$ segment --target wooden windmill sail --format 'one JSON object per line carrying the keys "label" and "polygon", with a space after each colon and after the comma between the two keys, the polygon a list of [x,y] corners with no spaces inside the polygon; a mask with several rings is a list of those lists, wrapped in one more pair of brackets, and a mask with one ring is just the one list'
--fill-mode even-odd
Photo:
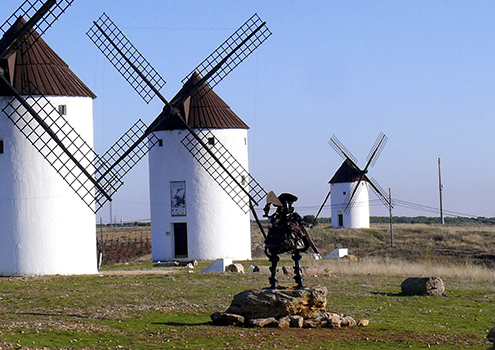
{"label": "wooden windmill sail", "polygon": [[[213,166],[204,157],[197,161],[188,150],[199,145],[190,138],[183,143],[185,129],[182,124],[171,120],[158,126],[154,134],[161,142],[161,147],[154,147],[149,154],[150,204],[151,208],[153,260],[169,260],[181,257],[206,260],[225,258],[240,260],[251,259],[250,215],[239,208],[236,202],[242,203],[243,196],[230,197],[207,171]],[[248,170],[248,127],[214,91],[210,92],[199,100],[195,94],[183,105],[178,107],[190,127],[201,133],[205,133],[208,127],[208,148],[216,147],[218,143],[224,146],[242,169]],[[196,74],[189,79],[200,79]],[[218,154],[224,153],[215,148]],[[169,236],[162,233],[169,231]],[[182,201],[176,200],[179,195]]]}
{"label": "wooden windmill sail", "polygon": [[[237,221],[238,225],[247,227],[247,241],[238,239],[246,233],[238,235],[237,242],[249,255],[238,255],[233,257],[250,258],[249,220],[248,212],[266,196],[266,192],[247,171],[247,141],[243,139],[246,150],[246,161],[239,161],[238,154],[232,154],[229,143],[226,147],[219,136],[219,129],[247,129],[247,125],[231,111],[228,107],[212,90],[218,83],[271,35],[265,23],[255,14],[209,56],[184,78],[182,88],[170,102],[159,92],[161,85],[153,82],[164,82],[107,15],[103,14],[94,24],[87,34],[90,38],[147,103],[156,95],[164,104],[163,110],[135,142],[140,142],[153,135],[163,147],[161,151],[154,149],[150,156],[150,169],[152,212],[152,220],[156,235],[153,231],[154,260],[185,256],[203,259],[227,257],[233,253],[236,241],[231,238],[240,232],[231,231],[223,234],[226,221]],[[222,195],[210,190],[213,186],[208,183],[213,180],[215,187],[222,190],[238,208],[224,213],[225,204],[212,207],[212,201],[205,198],[216,198],[217,202],[222,202]],[[194,186],[193,209],[172,211],[167,203],[175,201],[181,205],[189,202],[190,186]],[[189,152],[194,164],[181,155],[187,165],[178,165],[177,161],[162,161],[173,154],[179,154],[185,151]],[[162,246],[162,241],[166,241],[169,251],[174,241],[182,246],[174,252],[161,255],[155,253],[155,247]],[[179,231],[184,232],[184,225],[197,227],[195,235],[185,239],[179,237]],[[169,163],[171,169],[180,169],[175,182],[163,174],[170,173],[161,168]],[[165,215],[178,215],[179,219],[161,221]],[[198,165],[209,175],[208,180],[197,170]],[[163,153],[157,162],[152,153]],[[188,180],[188,173],[194,173],[194,179]],[[218,216],[214,225],[209,217]],[[211,207],[199,209],[208,202]],[[188,220],[192,216],[196,218],[193,224]],[[170,136],[168,131],[180,131]],[[202,234],[206,228],[210,234]],[[181,149],[174,149],[178,143]],[[230,246],[225,247],[226,240]]]}
{"label": "wooden windmill sail", "polygon": [[[215,165],[209,167],[211,174],[232,198],[244,197],[242,206],[245,211],[249,211],[249,202],[257,203],[267,194],[251,176],[244,179],[250,186],[241,185],[242,177],[237,173],[246,171],[237,167],[235,160],[227,151],[221,154],[208,147],[208,133],[198,133],[187,124],[178,107],[187,101],[194,92],[201,99],[271,35],[265,23],[255,14],[249,19],[208,57],[204,60],[183,79],[184,86],[180,93],[170,102],[160,93],[159,89],[164,81],[105,13],[95,23],[86,34],[91,39],[136,91],[147,103],[156,95],[164,104],[163,110],[130,147],[123,152],[122,158],[133,150],[156,130],[158,126],[168,119],[172,119],[181,124],[188,132],[184,141],[190,144],[189,150],[198,161],[204,161]],[[199,74],[200,80],[191,84],[187,84],[193,74]],[[157,85],[154,81],[161,82]],[[107,171],[111,171],[111,165]]]}
{"label": "wooden windmill sail", "polygon": [[[25,1],[1,27],[3,35],[0,41],[0,144],[0,223],[0,275],[30,275],[96,273],[97,269],[95,254],[96,245],[94,212],[88,208],[76,193],[92,175],[92,106],[95,96],[41,37],[41,36],[70,5],[73,1]],[[93,195],[87,191],[80,191],[81,195],[91,202]],[[86,157],[82,157],[78,152],[86,153]]]}
{"label": "wooden windmill sail", "polygon": [[[148,151],[153,145],[153,137],[135,142],[146,129],[146,125],[140,120],[126,133],[101,157],[93,151],[92,99],[96,97],[68,67],[66,63],[41,39],[41,35],[65,12],[74,0],[26,0],[5,22],[0,28],[3,34],[0,40],[0,59],[1,123],[0,142],[2,175],[1,222],[0,236],[3,258],[0,265],[0,274],[11,275],[37,274],[90,273],[96,272],[95,212],[107,201],[111,200],[113,195],[123,183],[122,178]],[[71,225],[76,225],[69,235],[66,228]]]}

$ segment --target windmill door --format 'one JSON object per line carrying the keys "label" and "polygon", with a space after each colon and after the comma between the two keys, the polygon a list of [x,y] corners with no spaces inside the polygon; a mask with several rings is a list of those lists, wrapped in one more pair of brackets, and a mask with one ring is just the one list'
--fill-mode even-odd
{"label": "windmill door", "polygon": [[343,214],[338,214],[338,225],[339,227],[343,227],[344,225]]}
{"label": "windmill door", "polygon": [[174,223],[174,242],[175,258],[188,258],[188,250],[187,227],[187,223]]}

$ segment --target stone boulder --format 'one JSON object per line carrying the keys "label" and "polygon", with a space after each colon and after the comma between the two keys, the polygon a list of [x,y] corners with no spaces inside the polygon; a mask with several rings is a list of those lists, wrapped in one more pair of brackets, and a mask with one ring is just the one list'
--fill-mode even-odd
{"label": "stone boulder", "polygon": [[277,327],[279,323],[274,317],[268,317],[266,318],[248,319],[246,324],[251,327]]}
{"label": "stone boulder", "polygon": [[304,319],[302,316],[296,315],[290,315],[286,317],[288,317],[290,325],[290,327],[295,328],[301,328],[303,327]]}
{"label": "stone boulder", "polygon": [[401,290],[403,295],[443,295],[445,292],[445,287],[443,282],[440,277],[410,277],[402,282],[401,286]]}
{"label": "stone boulder", "polygon": [[342,259],[349,262],[357,262],[358,260],[358,258],[354,255],[345,255]]}
{"label": "stone boulder", "polygon": [[239,315],[226,313],[214,312],[210,317],[212,320],[214,324],[221,325],[243,325],[245,322],[245,318]]}
{"label": "stone boulder", "polygon": [[227,272],[244,274],[245,272],[243,265],[238,263],[234,263],[227,266],[226,265],[225,271]]}
{"label": "stone boulder", "polygon": [[270,289],[259,289],[247,290],[234,296],[230,306],[225,312],[243,316],[249,319],[267,318],[272,317],[277,319],[291,315],[298,315],[304,318],[316,318],[325,312],[327,292],[326,287],[318,286],[318,287],[302,289],[288,288],[282,288],[274,290]]}
{"label": "stone boulder", "polygon": [[290,317],[292,316],[287,316],[280,318],[278,321],[278,328],[284,329],[287,328],[291,327],[291,321]]}

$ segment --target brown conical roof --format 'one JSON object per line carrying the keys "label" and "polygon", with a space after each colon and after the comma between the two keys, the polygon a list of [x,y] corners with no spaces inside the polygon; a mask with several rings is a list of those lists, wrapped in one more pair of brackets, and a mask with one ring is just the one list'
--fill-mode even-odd
{"label": "brown conical roof", "polygon": [[[358,181],[362,173],[356,166],[346,159],[330,180],[329,183],[348,183]],[[369,178],[364,174],[363,180],[369,182]]]}
{"label": "brown conical roof", "polygon": [[[205,82],[203,85],[197,89],[182,103],[178,107],[183,117],[191,128],[199,128],[204,127],[214,129],[250,129],[230,108]],[[190,88],[200,82],[201,78],[195,71],[191,77],[171,101],[171,104],[175,106],[182,97],[190,93]],[[170,130],[183,129],[184,127],[176,120],[169,118],[162,123],[156,130]]]}
{"label": "brown conical roof", "polygon": [[[3,69],[8,68],[8,76],[11,83],[17,91],[25,95],[30,94],[39,94],[57,96],[79,96],[96,98],[96,96],[72,71],[68,66],[39,35],[36,31],[31,30],[30,35],[13,51],[9,55],[1,64]],[[21,16],[5,33],[0,41],[0,52],[4,51],[26,22]],[[0,83],[0,96],[7,96],[11,95],[10,91]]]}

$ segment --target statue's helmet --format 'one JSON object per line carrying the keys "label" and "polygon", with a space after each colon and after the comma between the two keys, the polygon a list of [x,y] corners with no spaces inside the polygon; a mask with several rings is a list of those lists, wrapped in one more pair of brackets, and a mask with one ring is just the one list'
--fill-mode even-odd
{"label": "statue's helmet", "polygon": [[283,193],[279,195],[278,198],[282,203],[292,203],[297,201],[298,199],[298,197],[292,194],[288,193]]}

